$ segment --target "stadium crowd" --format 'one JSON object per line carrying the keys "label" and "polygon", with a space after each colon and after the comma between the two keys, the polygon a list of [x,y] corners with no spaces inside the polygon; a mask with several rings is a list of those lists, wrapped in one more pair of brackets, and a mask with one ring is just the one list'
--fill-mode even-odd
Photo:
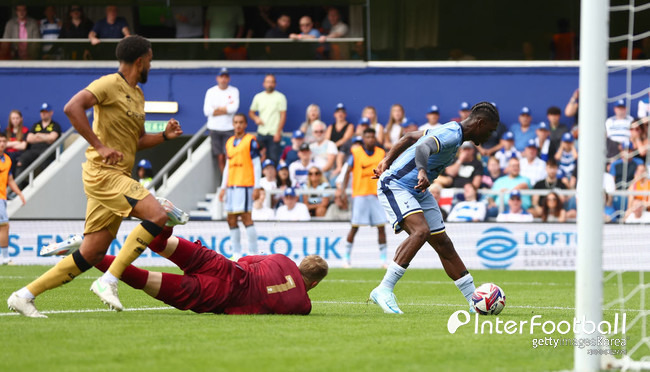
{"label": "stadium crowd", "polygon": [[[13,17],[4,24],[3,39],[89,39],[87,44],[0,43],[0,59],[18,59],[23,60],[44,59],[48,60],[57,59],[87,60],[107,57],[114,47],[101,45],[102,39],[120,39],[136,32],[148,38],[221,39],[272,38],[276,39],[301,40],[317,39],[319,43],[314,45],[311,55],[305,55],[305,59],[350,59],[350,50],[339,45],[326,43],[328,39],[349,37],[350,27],[344,22],[341,10],[335,7],[290,8],[282,9],[266,6],[248,7],[224,5],[196,6],[141,6],[136,9],[127,9],[113,5],[86,7],[91,16],[84,13],[84,8],[79,5],[65,7],[46,6],[39,13],[21,3],[12,8]],[[249,47],[238,43],[206,45],[202,55],[211,59],[248,60]],[[261,54],[267,58],[279,57],[287,49],[280,45],[265,47]],[[199,58],[199,43],[193,43],[182,51],[191,58]],[[363,52],[363,45],[352,48],[358,60]],[[31,11],[43,17],[38,19],[32,17]],[[294,20],[299,19],[298,25],[292,24],[292,15]],[[119,14],[120,9],[128,14]],[[307,11],[311,14],[299,13]]]}

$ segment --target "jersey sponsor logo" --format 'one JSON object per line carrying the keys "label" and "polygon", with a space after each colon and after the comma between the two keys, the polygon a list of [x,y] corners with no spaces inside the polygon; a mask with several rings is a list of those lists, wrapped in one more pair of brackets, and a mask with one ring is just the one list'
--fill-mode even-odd
{"label": "jersey sponsor logo", "polygon": [[145,119],[145,114],[141,113],[139,113],[129,110],[126,111],[126,116],[135,118],[135,119],[144,121]]}

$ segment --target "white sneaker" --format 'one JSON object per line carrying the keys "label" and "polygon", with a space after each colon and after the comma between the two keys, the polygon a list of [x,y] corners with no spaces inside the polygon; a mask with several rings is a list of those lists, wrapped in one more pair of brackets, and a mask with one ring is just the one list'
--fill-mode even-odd
{"label": "white sneaker", "polygon": [[1,264],[4,265],[14,265],[13,261],[9,258],[3,258]]}
{"label": "white sneaker", "polygon": [[118,295],[118,287],[117,283],[105,283],[99,278],[93,282],[90,288],[90,290],[94,293],[101,299],[104,304],[108,305],[109,309],[117,311],[123,311],[123,306],[120,301]]}
{"label": "white sneaker", "polygon": [[61,242],[56,243],[52,243],[45,247],[41,249],[40,256],[66,256],[73,253],[78,250],[84,238],[80,235],[73,235],[73,236]]}
{"label": "white sneaker", "polygon": [[399,308],[397,304],[396,298],[393,292],[389,289],[381,285],[372,290],[370,294],[370,299],[376,304],[380,306],[385,313],[394,314],[404,314]]}
{"label": "white sneaker", "polygon": [[17,292],[13,292],[7,301],[8,308],[12,311],[17,312],[27,317],[36,318],[47,318],[47,316],[39,312],[35,307],[33,299],[28,299],[22,298],[17,295]]}
{"label": "white sneaker", "polygon": [[180,209],[175,206],[172,202],[167,199],[161,197],[157,197],[158,202],[160,203],[167,214],[169,220],[166,222],[166,226],[185,225],[189,220],[189,215]]}

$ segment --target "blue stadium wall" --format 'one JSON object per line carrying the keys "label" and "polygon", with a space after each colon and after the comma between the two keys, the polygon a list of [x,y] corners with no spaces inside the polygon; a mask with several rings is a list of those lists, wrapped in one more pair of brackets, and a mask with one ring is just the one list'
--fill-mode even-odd
{"label": "blue stadium wall", "polygon": [[[578,67],[366,67],[362,68],[231,68],[231,84],[240,89],[240,112],[247,112],[254,95],[262,90],[262,81],[266,73],[274,73],[278,81],[277,89],[285,94],[288,100],[288,116],[286,129],[296,129],[304,119],[306,106],[314,102],[321,107],[323,120],[327,123],[333,122],[333,109],[338,102],[342,102],[348,107],[348,120],[356,122],[364,106],[371,105],[377,108],[380,122],[387,123],[390,104],[400,103],[405,107],[407,116],[421,123],[425,122],[425,110],[434,103],[440,107],[442,122],[456,116],[460,101],[474,103],[485,100],[497,103],[503,122],[509,125],[517,121],[517,115],[522,106],[530,106],[534,122],[546,120],[546,109],[553,105],[563,108],[578,83]],[[67,100],[97,77],[116,70],[106,68],[0,68],[2,87],[0,91],[0,121],[2,128],[6,127],[8,114],[11,109],[19,109],[24,113],[26,126],[39,120],[38,109],[42,102],[49,102],[55,109],[55,118],[62,126],[64,130],[70,126],[62,111]],[[214,85],[217,68],[199,68],[195,69],[151,69],[148,83],[143,86],[146,100],[179,101],[179,112],[174,116],[182,123],[187,134],[195,133],[205,122],[202,109],[205,90]],[[634,71],[632,93],[647,88],[650,81],[650,67]],[[610,96],[623,93],[625,89],[625,71],[610,75],[609,84]],[[147,117],[150,121],[167,119],[169,115],[151,115]],[[632,114],[636,115],[637,99],[632,102]],[[573,124],[573,119],[562,118],[565,123]],[[612,104],[608,105],[608,115],[612,115]]]}

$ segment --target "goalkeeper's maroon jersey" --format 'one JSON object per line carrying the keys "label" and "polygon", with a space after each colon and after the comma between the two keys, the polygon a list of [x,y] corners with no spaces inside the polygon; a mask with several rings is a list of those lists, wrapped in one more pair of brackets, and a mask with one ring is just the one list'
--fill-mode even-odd
{"label": "goalkeeper's maroon jersey", "polygon": [[311,310],[311,302],[308,296],[302,276],[296,264],[289,258],[281,254],[275,254],[266,256],[260,255],[243,257],[237,263],[246,274],[239,280],[240,286],[235,285],[233,295],[224,308],[224,312],[228,314],[295,314],[308,315]]}

